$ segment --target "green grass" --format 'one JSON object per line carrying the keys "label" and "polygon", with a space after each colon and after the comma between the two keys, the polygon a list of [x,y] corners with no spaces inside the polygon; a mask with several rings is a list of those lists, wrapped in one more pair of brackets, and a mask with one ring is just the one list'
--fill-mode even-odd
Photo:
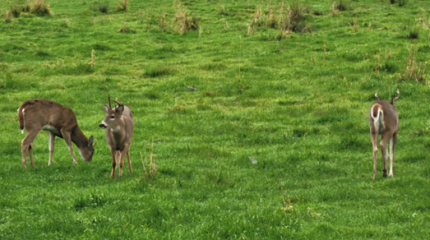
{"label": "green grass", "polygon": [[[309,13],[304,13],[309,32],[291,32],[281,38],[279,29],[263,24],[256,25],[253,34],[247,32],[258,7],[267,18],[270,8],[277,15],[283,1],[203,1],[183,0],[180,6],[173,1],[148,1],[128,0],[128,11],[116,11],[116,1],[71,1],[49,0],[50,16],[40,16],[26,12],[5,22],[11,4],[26,4],[18,0],[0,2],[1,15],[0,28],[0,146],[0,239],[265,239],[429,239],[430,220],[430,169],[426,152],[430,146],[429,78],[425,72],[420,81],[404,78],[410,52],[414,49],[414,60],[421,70],[429,55],[430,4],[426,1],[414,0],[396,2],[363,0],[342,2],[348,9],[332,15],[332,1],[304,0],[299,3],[309,8]],[[93,135],[98,143],[92,163],[80,162],[75,166],[64,141],[57,138],[53,165],[48,167],[48,136],[42,131],[34,141],[35,168],[22,169],[20,144],[25,135],[20,134],[16,111],[21,103],[32,98],[48,98],[73,109],[84,135]],[[390,99],[398,87],[402,96],[396,103],[401,118],[394,167],[394,178],[382,178],[382,158],[379,152],[377,181],[373,181],[373,160],[367,115],[376,91],[383,99]],[[131,152],[134,174],[130,175],[125,167],[122,180],[110,179],[111,159],[104,132],[98,125],[104,117],[103,106],[109,94],[131,108],[136,122]],[[153,138],[158,173],[148,181],[144,175],[141,156],[149,153],[148,145]],[[198,20],[198,29],[183,32],[173,19],[179,8],[187,10],[188,16]],[[282,198],[290,200],[292,210],[284,209]],[[96,52],[94,69],[90,66],[92,49]],[[109,7],[106,14],[98,10],[100,5]],[[418,33],[418,38],[410,39],[410,32]],[[248,157],[254,157],[258,162],[252,165]],[[200,90],[191,92],[188,85]]]}

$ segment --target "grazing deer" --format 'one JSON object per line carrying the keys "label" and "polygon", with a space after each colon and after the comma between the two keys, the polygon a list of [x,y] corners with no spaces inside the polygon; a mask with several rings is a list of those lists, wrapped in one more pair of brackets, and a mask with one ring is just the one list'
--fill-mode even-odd
{"label": "grazing deer", "polygon": [[394,150],[396,144],[399,125],[399,120],[397,111],[394,104],[396,100],[400,97],[400,93],[398,89],[397,90],[398,96],[392,98],[391,103],[380,99],[377,93],[375,95],[378,100],[372,104],[369,113],[369,121],[372,145],[373,145],[373,156],[374,162],[373,173],[374,171],[373,179],[376,180],[377,157],[378,147],[377,149],[378,134],[382,135],[380,145],[383,159],[384,163],[383,172],[383,176],[387,178],[387,171],[388,149],[387,143],[390,139],[390,170],[388,176],[393,178],[393,172]]}
{"label": "grazing deer", "polygon": [[26,163],[27,151],[28,151],[32,167],[35,167],[32,154],[33,145],[33,141],[42,129],[48,131],[49,137],[49,152],[50,150],[48,166],[52,164],[52,158],[56,136],[64,139],[72,156],[73,162],[75,165],[77,162],[73,150],[72,141],[78,147],[80,155],[84,161],[91,161],[94,151],[94,146],[93,145],[94,139],[92,135],[88,140],[86,137],[78,126],[76,118],[73,112],[69,107],[63,106],[53,101],[44,99],[32,99],[24,102],[18,109],[18,115],[21,132],[24,133],[25,128],[27,131],[27,135],[22,141],[22,164],[26,169],[27,165]]}
{"label": "grazing deer", "polygon": [[122,172],[124,161],[124,157],[127,156],[128,164],[129,168],[129,172],[132,173],[132,168],[130,158],[130,153],[129,148],[132,141],[133,132],[134,126],[134,122],[132,113],[129,107],[125,106],[116,100],[113,100],[119,105],[112,109],[111,103],[110,96],[108,97],[109,103],[109,107],[102,105],[106,115],[105,119],[99,124],[99,127],[106,129],[106,139],[111,151],[112,159],[112,165],[111,178],[115,178],[115,168],[119,159],[119,177],[122,178]]}

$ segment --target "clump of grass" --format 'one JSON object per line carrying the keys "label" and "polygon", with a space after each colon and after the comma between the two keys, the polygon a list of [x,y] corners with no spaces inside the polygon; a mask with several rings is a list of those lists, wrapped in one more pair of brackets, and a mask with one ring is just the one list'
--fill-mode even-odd
{"label": "clump of grass", "polygon": [[408,0],[399,0],[398,3],[399,7],[401,7],[405,5],[406,5],[407,1]]}
{"label": "clump of grass", "polygon": [[145,76],[143,77],[148,77],[153,78],[160,77],[166,75],[168,75],[174,73],[174,70],[172,68],[164,67],[157,67],[149,69],[143,74]]}
{"label": "clump of grass", "polygon": [[350,7],[349,7],[342,1],[344,0],[340,0],[339,3],[338,2],[336,6],[337,10],[342,11],[346,11],[352,8]]}
{"label": "clump of grass", "polygon": [[408,62],[406,68],[405,72],[403,74],[399,73],[398,81],[414,80],[417,83],[422,83],[426,84],[425,72],[426,68],[426,64],[427,62],[417,64],[415,57],[416,51],[416,49],[412,48],[409,52]]}
{"label": "clump of grass", "polygon": [[255,31],[257,26],[260,27],[277,28],[280,30],[277,39],[289,38],[291,36],[291,32],[309,32],[311,31],[309,26],[307,26],[306,19],[306,14],[310,14],[310,8],[298,2],[296,2],[289,5],[285,12],[284,3],[280,7],[278,16],[273,9],[269,9],[265,12],[260,8],[256,8],[252,21],[248,26],[248,35],[252,35]]}
{"label": "clump of grass", "polygon": [[11,4],[10,7],[10,14],[12,14],[14,18],[18,18],[20,16],[22,9],[21,11],[21,7],[16,4]]}
{"label": "clump of grass", "polygon": [[308,26],[306,24],[306,19],[305,14],[309,14],[309,7],[301,5],[299,2],[298,2],[291,4],[288,8],[286,18],[282,19],[281,28],[285,30],[290,30],[294,32],[308,32],[309,30]]}
{"label": "clump of grass", "polygon": [[156,176],[157,172],[156,158],[154,154],[153,153],[153,142],[154,142],[153,140],[151,144],[148,144],[149,152],[149,158],[146,154],[146,151],[145,154],[145,158],[143,161],[142,152],[141,155],[141,159],[143,171],[142,170],[142,175],[146,180],[150,180],[154,178]]}
{"label": "clump of grass", "polygon": [[224,5],[219,5],[219,14],[221,15],[228,16],[228,12]]}
{"label": "clump of grass", "polygon": [[189,31],[195,30],[199,29],[199,19],[189,14],[188,10],[183,7],[180,1],[175,4],[175,6],[176,10],[175,15],[172,21],[176,26],[173,27],[175,31],[181,33],[179,34],[183,34]]}
{"label": "clump of grass", "polygon": [[128,11],[128,5],[127,0],[123,0],[122,4],[121,2],[117,2],[117,5],[116,10],[119,11],[124,11],[124,12]]}
{"label": "clump of grass", "polygon": [[99,6],[97,9],[93,9],[93,11],[96,10],[102,13],[103,13],[107,14],[109,10],[109,3],[107,2],[101,2],[100,1]]}
{"label": "clump of grass", "polygon": [[332,7],[332,12],[329,14],[332,16],[337,16],[339,11],[338,8],[338,4],[335,0],[335,2],[333,2]]}
{"label": "clump of grass", "polygon": [[9,11],[7,10],[3,10],[4,20],[5,23],[10,23],[12,22],[14,17],[13,18],[13,14]]}
{"label": "clump of grass", "polygon": [[419,32],[416,30],[411,30],[409,33],[408,38],[411,39],[418,39],[419,35]]}
{"label": "clump of grass", "polygon": [[358,20],[356,19],[354,19],[353,23],[349,25],[352,25],[353,29],[354,34],[355,33],[359,31],[359,29]]}
{"label": "clump of grass", "polygon": [[52,13],[50,9],[50,8],[49,4],[45,3],[44,0],[36,0],[32,7],[31,8],[30,13],[40,16],[51,15]]}
{"label": "clump of grass", "polygon": [[123,24],[125,25],[117,32],[120,33],[135,33],[135,31],[130,28],[129,28],[127,24]]}

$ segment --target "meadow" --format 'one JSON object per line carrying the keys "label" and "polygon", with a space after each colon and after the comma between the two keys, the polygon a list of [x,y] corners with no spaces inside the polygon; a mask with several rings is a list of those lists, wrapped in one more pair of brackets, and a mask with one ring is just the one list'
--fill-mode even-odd
{"label": "meadow", "polygon": [[[426,239],[430,238],[430,165],[426,162],[430,141],[429,77],[425,69],[430,53],[430,2],[423,0],[305,0],[301,1],[261,0],[183,0],[73,1],[9,0],[0,2],[0,156],[0,239]],[[74,165],[64,140],[57,137],[52,166],[48,166],[48,134],[43,131],[35,138],[33,151],[36,167],[24,169],[21,164],[21,142],[25,135],[20,132],[16,109],[25,101],[33,98],[51,99],[72,109],[84,134],[94,136],[97,144],[92,162],[82,162],[74,145],[79,164]],[[400,126],[395,154],[393,178],[382,178],[382,157],[378,152],[378,178],[373,182],[373,163],[367,111],[375,100],[375,92],[388,101],[398,89],[401,95],[396,104],[399,114]],[[103,104],[107,104],[108,94],[130,107],[134,113],[135,127],[131,153],[134,174],[125,169],[122,179],[110,179],[111,157],[104,130],[97,127],[104,118]]]}

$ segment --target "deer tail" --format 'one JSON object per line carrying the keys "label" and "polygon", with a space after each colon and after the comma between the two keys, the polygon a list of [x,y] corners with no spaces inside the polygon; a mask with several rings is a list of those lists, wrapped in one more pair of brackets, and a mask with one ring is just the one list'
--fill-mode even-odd
{"label": "deer tail", "polygon": [[21,105],[18,109],[18,118],[21,131],[21,133],[24,133],[25,123],[24,114],[25,108],[24,110],[23,105]]}

